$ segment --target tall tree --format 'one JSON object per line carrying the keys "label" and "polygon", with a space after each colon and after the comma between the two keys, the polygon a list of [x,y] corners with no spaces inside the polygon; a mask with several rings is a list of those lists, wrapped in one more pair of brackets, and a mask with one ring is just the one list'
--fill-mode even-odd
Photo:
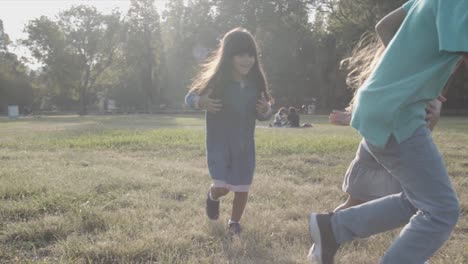
{"label": "tall tree", "polygon": [[73,7],[60,13],[57,21],[53,21],[46,17],[41,17],[30,22],[26,28],[29,37],[22,42],[31,49],[33,56],[45,65],[45,69],[49,74],[54,83],[58,85],[60,89],[67,90],[67,88],[79,98],[80,106],[79,113],[83,115],[87,114],[89,92],[93,89],[96,82],[101,75],[112,63],[119,42],[120,14],[102,15],[93,7],[81,5]]}
{"label": "tall tree", "polygon": [[322,106],[328,109],[334,107],[340,108],[346,106],[353,93],[352,91],[348,90],[345,81],[346,72],[341,72],[338,67],[341,60],[349,55],[354,47],[365,32],[373,32],[376,24],[383,16],[402,5],[406,0],[391,1],[379,0],[314,0],[309,1],[314,19],[313,28],[318,40],[319,50],[317,54],[321,57],[325,56],[326,60],[322,76],[326,88],[321,90],[319,97],[322,102]]}
{"label": "tall tree", "polygon": [[214,8],[213,1],[209,0],[195,0],[186,2],[183,0],[174,0],[168,2],[165,10],[163,14],[163,21],[162,25],[164,46],[166,51],[164,59],[167,65],[168,81],[167,85],[170,88],[165,92],[168,99],[177,103],[178,106],[182,104],[186,89],[190,84],[192,78],[198,70],[199,64],[204,61],[217,44],[217,38],[221,35],[216,29],[216,24],[213,19]]}
{"label": "tall tree", "polygon": [[160,87],[158,84],[161,78],[160,74],[161,70],[161,56],[163,48],[160,25],[160,18],[155,5],[155,0],[131,0],[131,5],[127,15],[127,25],[125,45],[125,53],[127,65],[131,70],[134,76],[133,80],[138,81],[137,86],[142,93],[146,111],[152,111],[161,101],[161,96]]}
{"label": "tall tree", "polygon": [[7,105],[18,105],[21,112],[29,112],[32,106],[33,94],[32,88],[27,74],[25,65],[19,60],[15,54],[9,52],[8,47],[11,44],[9,38],[4,29],[2,20],[0,20],[0,113],[6,110]]}
{"label": "tall tree", "polygon": [[3,53],[4,53],[8,51],[7,47],[10,43],[9,37],[4,31],[3,22],[4,21],[0,20],[0,52]]}
{"label": "tall tree", "polygon": [[112,64],[115,52],[119,43],[120,13],[114,13],[110,15],[102,15],[93,7],[81,5],[70,9],[61,13],[60,16],[59,24],[67,37],[67,44],[78,57],[80,76],[78,87],[80,98],[80,115],[87,115],[88,95],[89,90],[93,88],[95,83],[102,73]]}
{"label": "tall tree", "polygon": [[73,105],[73,98],[79,99],[76,82],[79,78],[78,61],[72,50],[67,48],[65,34],[58,24],[47,17],[43,16],[29,22],[25,30],[28,35],[28,39],[22,40],[22,44],[28,47],[31,51],[33,56],[43,65],[42,71],[43,80],[49,88],[47,93],[45,92],[41,95],[50,97],[51,103],[65,110]]}

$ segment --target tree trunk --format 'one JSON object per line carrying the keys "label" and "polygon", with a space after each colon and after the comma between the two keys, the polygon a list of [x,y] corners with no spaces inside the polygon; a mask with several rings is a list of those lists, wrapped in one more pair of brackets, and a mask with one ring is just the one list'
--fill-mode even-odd
{"label": "tree trunk", "polygon": [[85,79],[84,84],[81,85],[80,90],[80,108],[79,115],[83,116],[88,114],[87,111],[87,92],[90,76],[90,70],[89,66],[86,70]]}
{"label": "tree trunk", "polygon": [[87,96],[86,87],[82,87],[84,86],[80,87],[80,106],[79,115],[82,116],[87,115],[87,102],[86,98]]}

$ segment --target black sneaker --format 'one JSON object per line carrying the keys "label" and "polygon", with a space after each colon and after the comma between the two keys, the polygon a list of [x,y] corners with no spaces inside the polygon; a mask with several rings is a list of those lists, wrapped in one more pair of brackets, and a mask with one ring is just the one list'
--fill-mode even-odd
{"label": "black sneaker", "polygon": [[320,264],[334,264],[334,257],[339,247],[339,245],[336,241],[333,234],[331,225],[331,221],[332,213],[328,214],[318,214],[312,213],[309,217],[309,231],[314,242],[309,252],[308,257],[309,261],[316,261]]}
{"label": "black sneaker", "polygon": [[241,231],[241,225],[239,223],[235,223],[235,222],[233,223],[229,223],[229,232],[233,235],[240,235]]}
{"label": "black sneaker", "polygon": [[210,220],[216,220],[220,217],[219,216],[220,201],[215,201],[210,198],[210,194],[208,191],[206,202],[206,211],[207,215]]}

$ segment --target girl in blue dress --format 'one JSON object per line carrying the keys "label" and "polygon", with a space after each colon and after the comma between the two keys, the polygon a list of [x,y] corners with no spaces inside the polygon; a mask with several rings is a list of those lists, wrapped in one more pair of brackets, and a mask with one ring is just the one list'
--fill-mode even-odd
{"label": "girl in blue dress", "polygon": [[219,216],[220,198],[232,191],[234,195],[231,217],[228,222],[229,230],[235,234],[239,234],[241,230],[240,221],[247,202],[248,192],[253,178],[255,166],[255,143],[254,136],[256,119],[263,121],[269,119],[272,114],[271,106],[272,98],[268,90],[267,82],[259,60],[256,43],[251,33],[242,28],[235,28],[226,34],[221,41],[218,48],[205,65],[194,81],[190,90],[185,99],[187,105],[192,108],[206,110],[206,144],[208,169],[213,182],[208,192],[206,200],[206,212],[209,219],[216,220]]}

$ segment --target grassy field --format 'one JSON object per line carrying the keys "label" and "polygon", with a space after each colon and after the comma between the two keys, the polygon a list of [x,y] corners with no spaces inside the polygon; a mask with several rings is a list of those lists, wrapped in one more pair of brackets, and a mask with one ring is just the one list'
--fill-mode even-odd
{"label": "grassy field", "polygon": [[[209,222],[204,213],[204,199],[210,180],[207,173],[204,142],[204,123],[201,116],[142,116],[92,116],[88,117],[64,116],[20,119],[16,120],[0,119],[0,263],[267,263],[305,263],[310,241],[307,229],[307,214],[311,211],[330,211],[346,197],[341,190],[342,176],[353,157],[360,137],[352,128],[328,125],[325,116],[309,118],[315,127],[307,129],[268,129],[263,122],[257,130],[257,170],[243,222],[244,231],[240,239],[229,239],[226,228],[232,195],[223,200],[220,221]],[[451,239],[431,260],[431,264],[457,264],[468,263],[468,126],[468,118],[444,118],[435,132],[434,137],[446,159],[446,163],[462,204],[462,215]],[[376,264],[398,230],[391,232],[347,244],[339,251],[337,263]]]}

